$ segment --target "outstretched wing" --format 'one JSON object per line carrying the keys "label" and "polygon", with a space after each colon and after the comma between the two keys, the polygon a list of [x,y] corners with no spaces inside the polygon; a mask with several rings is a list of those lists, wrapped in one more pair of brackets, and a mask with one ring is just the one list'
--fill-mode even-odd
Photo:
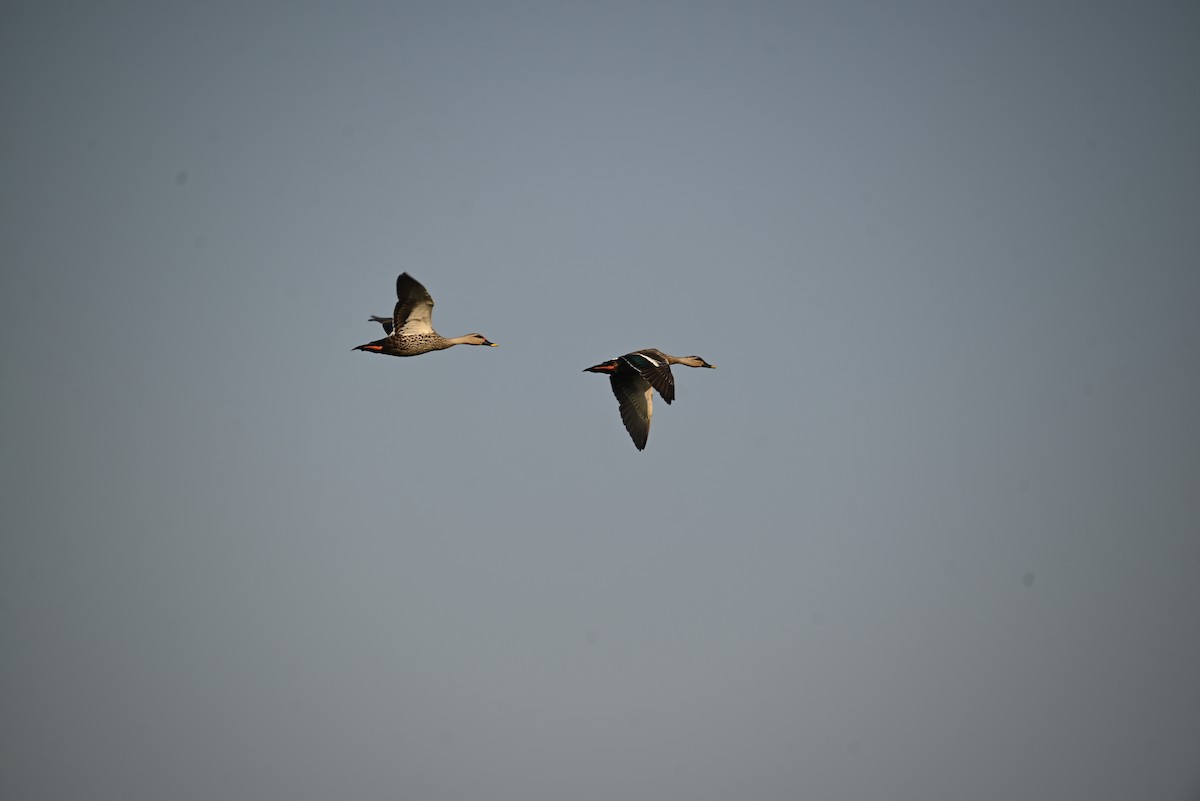
{"label": "outstretched wing", "polygon": [[610,374],[611,388],[618,401],[622,421],[632,440],[638,450],[643,450],[647,442],[652,413],[652,386],[637,374],[626,371]]}
{"label": "outstretched wing", "polygon": [[398,301],[395,307],[393,319],[393,330],[405,335],[433,333],[431,318],[434,301],[423,285],[406,273],[398,275],[396,286]]}
{"label": "outstretched wing", "polygon": [[646,349],[624,355],[619,359],[638,373],[647,383],[655,389],[667,404],[671,404],[675,396],[675,389],[670,365],[664,354],[654,349]]}

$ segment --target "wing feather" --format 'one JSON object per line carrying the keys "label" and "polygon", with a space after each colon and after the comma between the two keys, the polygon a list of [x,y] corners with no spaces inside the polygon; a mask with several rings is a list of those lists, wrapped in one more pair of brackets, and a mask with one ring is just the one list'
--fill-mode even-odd
{"label": "wing feather", "polygon": [[423,285],[405,272],[398,276],[396,286],[398,301],[395,307],[393,319],[393,331],[406,335],[433,333],[432,320],[432,310],[435,302]]}
{"label": "wing feather", "polygon": [[652,389],[650,384],[638,374],[629,372],[610,374],[611,389],[618,401],[622,421],[632,440],[638,450],[643,450],[647,442],[652,413]]}
{"label": "wing feather", "polygon": [[631,368],[655,389],[667,404],[671,404],[675,396],[675,389],[672,372],[669,363],[664,354],[654,349],[648,349],[627,354],[620,359]]}

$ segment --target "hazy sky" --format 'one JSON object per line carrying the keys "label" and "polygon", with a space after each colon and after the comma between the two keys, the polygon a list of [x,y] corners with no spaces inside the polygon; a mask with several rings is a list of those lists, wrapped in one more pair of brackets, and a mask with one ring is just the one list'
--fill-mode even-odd
{"label": "hazy sky", "polygon": [[[0,567],[0,797],[47,800],[814,801],[1197,801],[1200,786],[1200,9],[1191,2],[554,2],[9,2],[0,14],[3,486]],[[582,368],[645,346],[705,357],[717,371],[676,368],[677,402],[659,405],[646,452],[634,450],[605,379]],[[400,270],[423,281],[438,301],[434,322],[446,336],[478,331],[501,345],[394,360],[350,350],[380,335],[368,315],[390,313]]]}

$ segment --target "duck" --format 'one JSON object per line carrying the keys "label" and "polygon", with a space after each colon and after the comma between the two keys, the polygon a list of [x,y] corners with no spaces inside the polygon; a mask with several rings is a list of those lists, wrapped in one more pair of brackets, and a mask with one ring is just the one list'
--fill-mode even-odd
{"label": "duck", "polygon": [[482,334],[472,333],[457,337],[446,338],[437,333],[432,326],[431,319],[434,301],[427,289],[407,272],[403,272],[396,279],[397,302],[391,319],[371,315],[370,320],[382,324],[386,337],[358,346],[352,349],[400,357],[414,356],[463,344],[468,345],[497,347],[496,343],[490,341]]}
{"label": "duck", "polygon": [[654,348],[648,348],[629,353],[584,369],[584,372],[608,374],[613,393],[618,401],[622,422],[639,452],[646,448],[652,413],[652,396],[654,389],[667,404],[671,404],[675,396],[673,375],[669,365],[678,363],[690,367],[716,369],[714,365],[698,356],[677,357]]}

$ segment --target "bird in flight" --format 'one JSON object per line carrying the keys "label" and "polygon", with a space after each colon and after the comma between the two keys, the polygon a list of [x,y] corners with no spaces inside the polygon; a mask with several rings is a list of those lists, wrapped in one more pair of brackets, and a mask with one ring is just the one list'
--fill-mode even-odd
{"label": "bird in flight", "polygon": [[637,450],[644,450],[647,442],[652,413],[652,394],[655,389],[667,404],[671,404],[675,396],[671,364],[681,364],[692,367],[716,368],[699,356],[676,357],[653,348],[649,348],[629,353],[585,369],[585,372],[604,373],[609,375],[612,391],[618,401],[622,421]]}
{"label": "bird in flight", "polygon": [[497,346],[481,334],[474,333],[448,338],[442,336],[433,329],[431,320],[434,300],[422,284],[405,272],[399,275],[396,282],[397,301],[392,319],[373,316],[369,319],[382,323],[386,337],[358,346],[353,349],[401,357],[415,356],[461,344]]}

